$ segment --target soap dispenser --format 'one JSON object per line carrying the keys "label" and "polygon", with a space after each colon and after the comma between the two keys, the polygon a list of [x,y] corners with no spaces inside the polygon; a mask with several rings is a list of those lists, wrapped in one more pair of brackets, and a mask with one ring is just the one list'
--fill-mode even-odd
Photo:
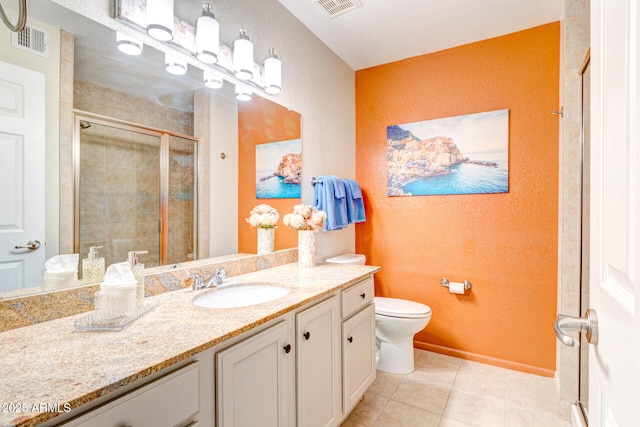
{"label": "soap dispenser", "polygon": [[145,292],[144,281],[144,264],[138,262],[137,255],[143,254],[147,254],[149,251],[129,251],[128,254],[128,261],[134,276],[137,282],[136,301],[136,307],[139,308],[144,305]]}
{"label": "soap dispenser", "polygon": [[102,248],[102,246],[92,246],[89,250],[88,257],[82,261],[82,277],[85,283],[93,283],[102,282],[105,274],[105,259],[102,257],[98,257],[98,249]]}

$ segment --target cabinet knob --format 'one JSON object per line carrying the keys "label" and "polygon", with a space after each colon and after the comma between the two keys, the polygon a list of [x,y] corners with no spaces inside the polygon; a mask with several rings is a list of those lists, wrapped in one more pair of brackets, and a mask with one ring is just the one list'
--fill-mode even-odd
{"label": "cabinet knob", "polygon": [[290,353],[291,349],[291,345],[289,344],[287,344],[284,348],[285,353]]}
{"label": "cabinet knob", "polygon": [[347,338],[347,341],[350,343],[354,342],[353,341],[353,337],[351,336]]}
{"label": "cabinet knob", "polygon": [[360,298],[365,299],[366,295],[367,294],[363,293],[359,295],[362,297]]}
{"label": "cabinet knob", "polygon": [[308,331],[304,333],[303,336],[306,339],[304,340],[309,340],[310,338],[310,332]]}

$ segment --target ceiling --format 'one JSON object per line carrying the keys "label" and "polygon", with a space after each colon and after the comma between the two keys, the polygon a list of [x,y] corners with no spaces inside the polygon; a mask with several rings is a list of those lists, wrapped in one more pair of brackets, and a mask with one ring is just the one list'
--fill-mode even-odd
{"label": "ceiling", "polygon": [[362,6],[332,17],[319,3],[334,7],[358,2],[355,0],[278,0],[282,4],[334,52],[355,70],[359,70],[506,34],[560,20],[563,0],[360,0]]}

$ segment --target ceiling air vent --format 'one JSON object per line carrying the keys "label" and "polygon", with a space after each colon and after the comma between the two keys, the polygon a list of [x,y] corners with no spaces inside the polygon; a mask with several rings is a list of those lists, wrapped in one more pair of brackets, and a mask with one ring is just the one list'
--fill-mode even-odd
{"label": "ceiling air vent", "polygon": [[22,31],[12,33],[12,46],[19,49],[23,50],[48,58],[49,56],[49,31],[26,25]]}
{"label": "ceiling air vent", "polygon": [[362,2],[359,0],[315,0],[329,15],[332,18],[363,6]]}

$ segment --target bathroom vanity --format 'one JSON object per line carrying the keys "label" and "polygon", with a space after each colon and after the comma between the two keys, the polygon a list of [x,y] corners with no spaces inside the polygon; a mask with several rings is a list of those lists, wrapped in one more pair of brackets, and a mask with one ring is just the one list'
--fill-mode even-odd
{"label": "bathroom vanity", "polygon": [[156,296],[159,306],[120,332],[78,332],[72,323],[83,315],[76,315],[2,333],[3,350],[0,361],[11,377],[0,382],[0,395],[14,405],[0,412],[0,426],[181,426],[338,426],[353,408],[375,378],[375,323],[373,301],[373,274],[380,268],[371,266],[323,264],[305,270],[294,263],[233,277],[224,283],[268,283],[288,288],[289,292],[276,300],[248,307],[221,309],[199,307],[193,304],[194,297],[217,290],[193,291],[189,288]]}

